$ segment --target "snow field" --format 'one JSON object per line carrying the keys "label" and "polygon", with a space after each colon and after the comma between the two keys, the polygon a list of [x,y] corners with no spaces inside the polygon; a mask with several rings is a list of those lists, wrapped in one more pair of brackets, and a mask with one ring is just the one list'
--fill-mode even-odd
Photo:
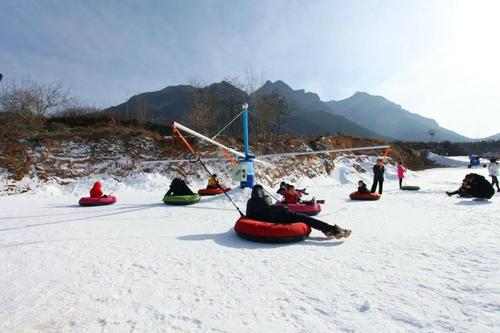
{"label": "snow field", "polygon": [[[500,325],[500,256],[499,195],[486,202],[446,197],[444,190],[457,188],[468,169],[460,168],[436,169],[410,173],[406,184],[422,186],[419,192],[398,191],[393,169],[389,168],[383,198],[376,202],[348,201],[348,194],[355,190],[355,182],[362,178],[371,186],[370,174],[357,174],[340,162],[332,178],[303,179],[302,185],[318,198],[327,200],[318,218],[354,230],[346,241],[326,240],[320,232],[313,231],[309,240],[295,244],[277,245],[254,243],[238,238],[232,229],[239,215],[223,196],[205,198],[197,205],[180,207],[166,206],[161,202],[168,180],[158,175],[139,175],[136,183],[109,183],[119,200],[114,206],[78,208],[77,201],[90,187],[92,180],[81,182],[79,188],[47,187],[37,193],[0,197],[0,319],[0,332],[377,332],[497,332]],[[229,193],[243,211],[250,194],[249,190],[237,189]]]}

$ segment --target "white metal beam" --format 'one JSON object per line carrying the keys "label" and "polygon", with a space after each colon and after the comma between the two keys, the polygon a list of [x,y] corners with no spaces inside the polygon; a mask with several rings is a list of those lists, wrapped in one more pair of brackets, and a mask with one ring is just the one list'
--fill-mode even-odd
{"label": "white metal beam", "polygon": [[[213,144],[228,151],[235,155],[240,157],[245,158],[245,154],[244,154],[226,146],[216,141],[197,132],[183,125],[176,122],[173,122],[173,126],[178,129],[186,132],[201,139]],[[270,164],[269,163],[255,159],[253,159],[253,161],[262,163],[266,164]]]}
{"label": "white metal beam", "polygon": [[261,159],[266,158],[278,157],[295,156],[308,155],[315,154],[330,153],[350,151],[370,150],[377,149],[382,149],[391,147],[388,145],[379,145],[377,146],[372,146],[362,147],[350,148],[334,149],[314,151],[302,152],[281,153],[275,154],[274,154],[261,155],[257,157]]}

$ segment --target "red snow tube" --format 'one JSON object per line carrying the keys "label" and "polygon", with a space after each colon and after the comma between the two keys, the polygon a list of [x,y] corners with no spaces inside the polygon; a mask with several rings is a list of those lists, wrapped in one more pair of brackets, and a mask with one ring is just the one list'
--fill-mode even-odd
{"label": "red snow tube", "polygon": [[95,198],[87,197],[81,198],[79,201],[79,205],[82,206],[94,206],[109,205],[114,203],[117,201],[116,197],[112,196],[108,196],[108,197]]}
{"label": "red snow tube", "polygon": [[222,188],[207,188],[198,190],[198,194],[201,196],[211,196],[221,194],[225,192],[227,192],[231,190],[231,188],[223,187]]}
{"label": "red snow tube", "polygon": [[290,204],[279,201],[276,204],[285,206],[290,210],[294,212],[305,214],[311,216],[319,214],[321,211],[321,206],[318,204],[299,204],[301,203],[295,204]]}
{"label": "red snow tube", "polygon": [[248,240],[267,243],[284,243],[301,241],[307,238],[311,232],[311,228],[304,223],[298,222],[287,224],[277,224],[255,220],[245,217],[240,217],[236,223],[234,228],[238,236]]}
{"label": "red snow tube", "polygon": [[349,197],[353,200],[361,200],[370,201],[379,200],[381,196],[380,194],[374,193],[362,193],[354,192],[349,195]]}

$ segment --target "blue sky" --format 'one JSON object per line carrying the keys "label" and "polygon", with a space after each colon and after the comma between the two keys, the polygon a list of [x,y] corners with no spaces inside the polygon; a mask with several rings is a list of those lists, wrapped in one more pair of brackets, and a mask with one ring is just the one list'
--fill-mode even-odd
{"label": "blue sky", "polygon": [[263,1],[209,1],[45,1],[1,0],[0,5],[0,70],[7,80],[17,80],[28,77],[45,82],[61,81],[71,87],[72,93],[86,102],[100,106],[114,105],[139,92],[158,90],[166,86],[194,82],[211,83],[229,77],[238,77],[245,82],[245,70],[250,67],[265,79],[285,81],[294,88],[317,92],[323,100],[347,98],[357,90],[382,95],[409,110],[435,119],[443,126],[472,137],[489,135],[500,132],[500,47],[494,41],[500,28],[496,14],[500,9],[500,1],[462,1],[458,0],[412,1],[371,0],[367,1]]}

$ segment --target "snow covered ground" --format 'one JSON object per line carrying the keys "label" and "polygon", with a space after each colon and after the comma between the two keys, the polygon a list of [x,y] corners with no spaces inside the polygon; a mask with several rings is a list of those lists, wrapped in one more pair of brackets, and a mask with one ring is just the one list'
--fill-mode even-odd
{"label": "snow covered ground", "polygon": [[[77,207],[78,198],[88,190],[91,181],[63,188],[49,186],[35,193],[0,197],[0,332],[378,332],[500,332],[500,194],[486,202],[447,197],[443,191],[456,189],[466,173],[472,171],[464,168],[443,168],[410,173],[407,185],[420,185],[423,190],[416,192],[398,191],[393,168],[389,168],[383,198],[377,202],[356,202],[348,200],[348,194],[355,189],[354,182],[360,178],[369,180],[370,174],[359,175],[340,162],[332,178],[305,179],[302,184],[318,197],[327,201],[319,218],[354,231],[346,241],[328,240],[315,230],[307,241],[293,244],[275,245],[254,243],[238,238],[232,228],[239,215],[223,196],[207,198],[197,205],[181,207],[165,206],[161,201],[169,180],[158,175],[139,175],[133,184],[116,184],[110,179],[104,185],[115,190],[119,201],[113,207]],[[250,191],[238,189],[229,193],[243,210]],[[486,169],[474,170],[485,175]]]}

